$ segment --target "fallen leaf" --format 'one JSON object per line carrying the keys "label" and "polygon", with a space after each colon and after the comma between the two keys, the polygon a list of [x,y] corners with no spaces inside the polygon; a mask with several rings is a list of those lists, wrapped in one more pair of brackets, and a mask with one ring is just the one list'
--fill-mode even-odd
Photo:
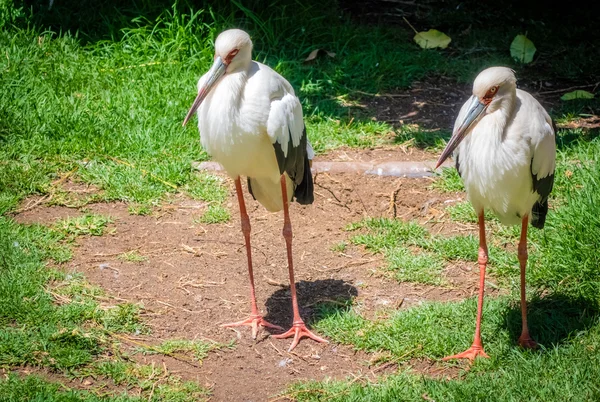
{"label": "fallen leaf", "polygon": [[414,36],[414,40],[420,47],[425,49],[434,48],[443,48],[441,49],[447,48],[452,39],[440,31],[433,29],[428,30],[430,31],[423,32],[419,32]]}
{"label": "fallen leaf", "polygon": [[510,52],[512,57],[516,60],[522,63],[526,64],[531,62],[536,51],[536,48],[532,41],[528,39],[525,35],[517,35],[514,39],[510,46]]}
{"label": "fallen leaf", "polygon": [[315,60],[320,52],[324,52],[328,56],[332,58],[333,58],[337,55],[335,53],[322,49],[316,49],[312,51],[311,52],[304,61],[305,62],[307,62]]}
{"label": "fallen leaf", "polygon": [[568,100],[581,99],[592,99],[594,98],[594,94],[584,90],[576,90],[563,94],[565,95],[561,96],[561,100],[568,101]]}

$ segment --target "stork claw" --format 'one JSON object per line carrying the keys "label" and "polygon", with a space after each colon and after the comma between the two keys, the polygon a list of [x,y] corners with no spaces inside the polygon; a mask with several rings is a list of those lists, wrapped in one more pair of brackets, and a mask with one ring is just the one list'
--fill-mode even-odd
{"label": "stork claw", "polygon": [[248,318],[244,320],[236,322],[223,324],[219,325],[222,327],[250,326],[251,326],[252,330],[252,338],[256,339],[258,332],[258,327],[261,326],[278,330],[283,331],[284,329],[277,325],[272,324],[266,321],[262,316],[257,314],[253,314]]}
{"label": "stork claw", "polygon": [[536,349],[538,346],[537,342],[535,341],[527,334],[528,335],[521,335],[519,339],[518,340],[519,345],[523,348],[528,349]]}
{"label": "stork claw", "polygon": [[453,359],[468,359],[472,363],[476,357],[480,357],[489,358],[489,357],[484,351],[482,346],[477,345],[473,345],[465,351],[458,354],[445,357],[441,360],[445,361]]}
{"label": "stork claw", "polygon": [[283,339],[288,338],[293,336],[294,338],[288,350],[289,353],[297,346],[302,337],[307,337],[316,341],[324,343],[329,343],[328,341],[316,335],[309,330],[304,323],[305,322],[299,321],[301,322],[295,322],[292,327],[286,332],[282,334],[273,335],[274,338],[279,339]]}

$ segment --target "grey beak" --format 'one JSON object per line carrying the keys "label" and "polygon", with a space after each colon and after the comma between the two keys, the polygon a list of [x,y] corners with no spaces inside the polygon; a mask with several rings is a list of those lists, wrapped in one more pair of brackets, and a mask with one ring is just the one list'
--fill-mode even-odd
{"label": "grey beak", "polygon": [[463,119],[453,133],[451,138],[438,160],[436,165],[436,169],[450,156],[467,134],[469,128],[485,110],[487,106],[483,103],[474,95],[471,98],[467,111]]}
{"label": "grey beak", "polygon": [[202,102],[214,86],[218,81],[225,73],[227,66],[222,60],[221,57],[217,57],[208,73],[207,72],[208,77],[204,84],[199,90],[198,94],[194,101],[183,122],[183,126],[185,126],[193,114],[195,113]]}

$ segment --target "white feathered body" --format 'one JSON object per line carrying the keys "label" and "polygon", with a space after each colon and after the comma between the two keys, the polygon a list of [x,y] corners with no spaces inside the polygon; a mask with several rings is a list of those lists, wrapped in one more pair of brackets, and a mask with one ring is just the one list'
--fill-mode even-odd
{"label": "white feathered body", "polygon": [[[225,170],[233,178],[244,176],[250,177],[254,196],[269,211],[275,212],[283,209],[280,182],[280,173],[273,145],[277,140],[285,150],[290,137],[295,145],[299,145],[304,127],[301,105],[290,84],[281,76],[269,67],[252,60],[247,70],[225,75],[207,96],[198,109],[199,128],[202,146]],[[292,181],[287,177],[287,194],[291,201],[294,187]],[[198,83],[199,89],[208,77],[204,75]],[[313,158],[312,150],[309,145],[309,158]]]}
{"label": "white feathered body", "polygon": [[[460,144],[457,153],[459,169],[469,200],[477,212],[487,209],[493,210],[502,223],[509,225],[518,224],[524,215],[530,215],[533,206],[541,197],[533,188],[532,171],[540,179],[554,173],[555,163],[555,140],[551,119],[541,105],[527,92],[517,89],[514,103],[511,108],[496,110],[483,116],[478,123],[473,125],[471,131]],[[467,108],[465,103],[456,121],[461,122]]]}

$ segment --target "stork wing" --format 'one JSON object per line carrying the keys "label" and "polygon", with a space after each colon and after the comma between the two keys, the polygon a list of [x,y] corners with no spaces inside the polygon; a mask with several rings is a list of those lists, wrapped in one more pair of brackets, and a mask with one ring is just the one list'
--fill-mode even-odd
{"label": "stork wing", "polygon": [[555,166],[555,158],[556,150],[555,137],[556,127],[554,123],[546,113],[546,117],[542,130],[537,130],[535,136],[531,139],[532,143],[533,153],[531,167],[533,190],[538,193],[540,197],[532,209],[532,220],[531,222],[534,227],[543,228],[548,208],[548,197],[553,187]]}
{"label": "stork wing", "polygon": [[270,110],[267,123],[267,132],[273,144],[277,160],[281,174],[286,173],[294,183],[295,187],[294,194],[298,202],[304,204],[313,203],[313,185],[309,159],[314,157],[313,149],[308,141],[303,120],[302,109],[299,99],[293,93],[291,86],[287,88],[281,88],[279,93],[272,97]]}

